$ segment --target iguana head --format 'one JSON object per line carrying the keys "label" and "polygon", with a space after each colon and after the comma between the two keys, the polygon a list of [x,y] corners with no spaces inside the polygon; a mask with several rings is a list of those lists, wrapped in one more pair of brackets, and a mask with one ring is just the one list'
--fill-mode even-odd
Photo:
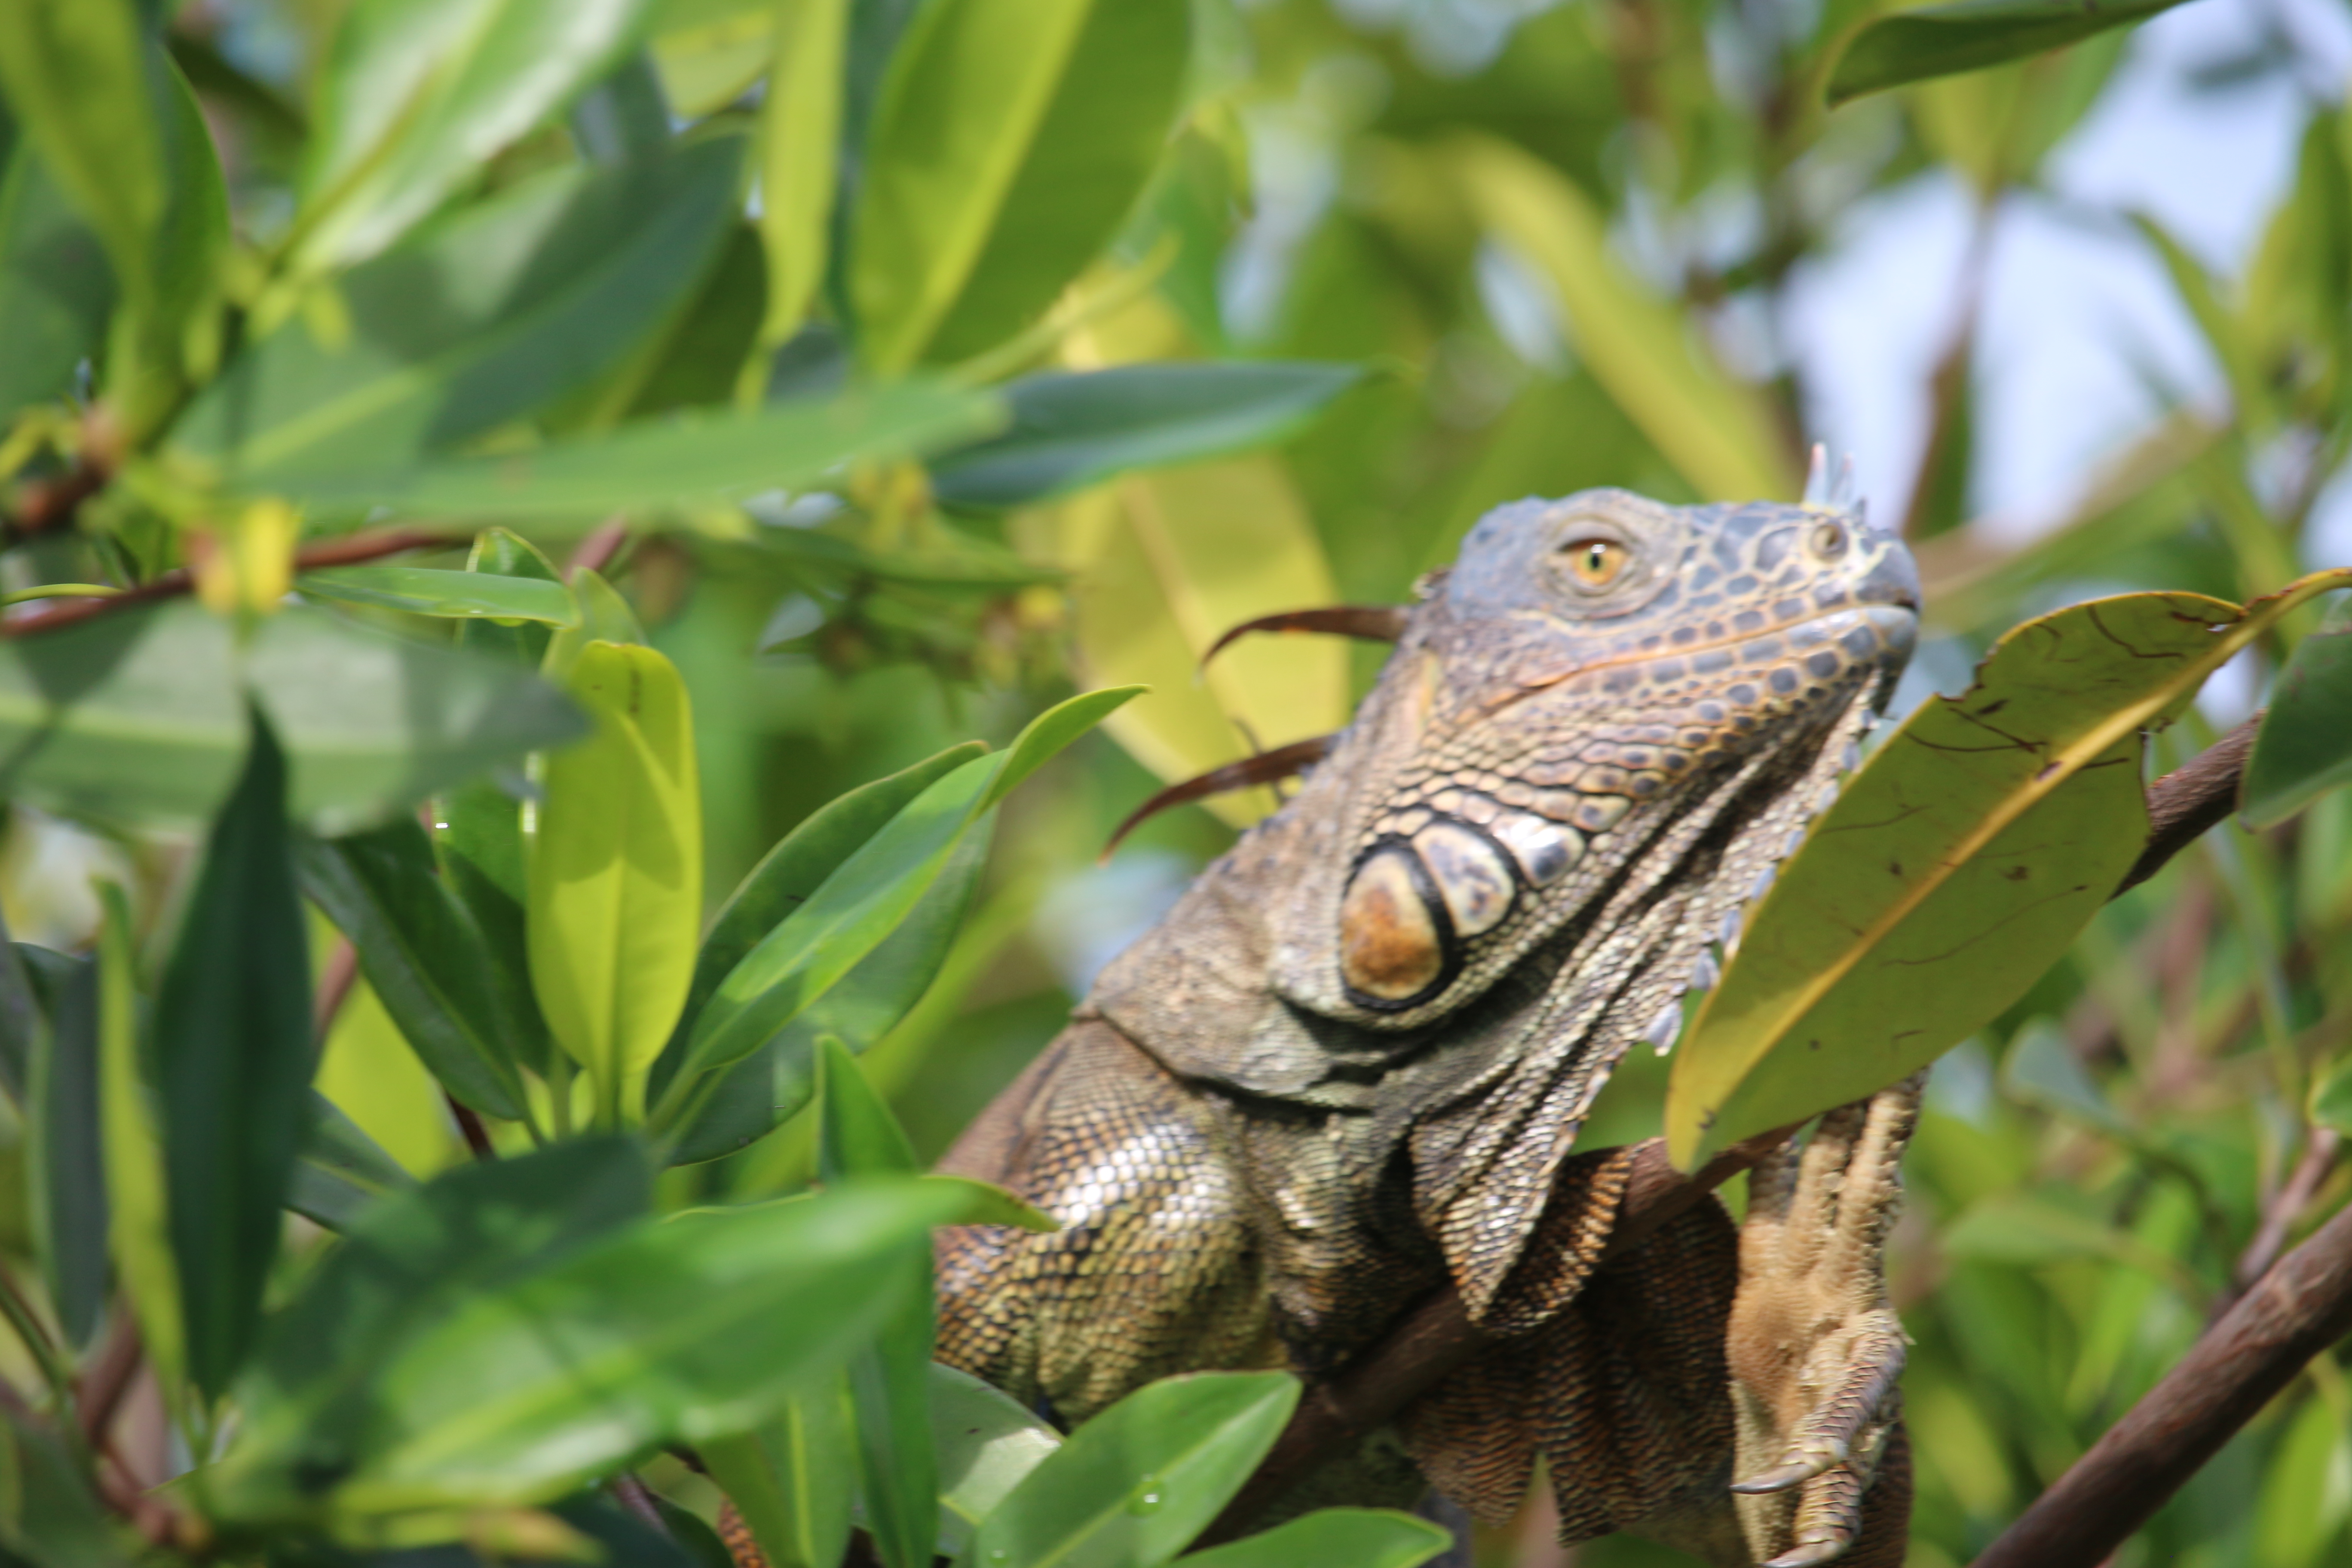
{"label": "iguana head", "polygon": [[1610,885],[1633,851],[1735,774],[1777,756],[1812,756],[1839,716],[1885,700],[1916,639],[1918,578],[1906,549],[1853,509],[1762,503],[1675,508],[1609,489],[1499,507],[1470,531],[1456,566],[1426,583],[1394,656],[1330,767],[1346,773],[1345,876],[1333,890],[1328,944],[1312,955],[1290,942],[1277,969],[1280,990],[1316,1011],[1387,1028],[1412,1028],[1470,997]]}

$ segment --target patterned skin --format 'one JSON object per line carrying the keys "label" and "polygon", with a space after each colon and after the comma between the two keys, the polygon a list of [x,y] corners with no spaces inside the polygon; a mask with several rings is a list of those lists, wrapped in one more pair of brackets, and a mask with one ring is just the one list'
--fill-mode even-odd
{"label": "patterned skin", "polygon": [[978,1226],[942,1234],[940,1356],[1075,1424],[1150,1379],[1183,1370],[1274,1367],[1328,1376],[1448,1280],[1498,1343],[1286,1503],[1411,1502],[1431,1485],[1486,1521],[1509,1518],[1545,1458],[1567,1540],[1635,1529],[1727,1563],[1900,1563],[1909,1488],[1895,1385],[1904,1346],[1880,1264],[1917,1085],[1827,1118],[1811,1141],[1760,1167],[1744,1230],[1711,1202],[1595,1271],[1622,1191],[1628,1151],[1576,1152],[1576,1134],[1615,1063],[1635,1041],[1671,1046],[1689,992],[1710,987],[1743,909],[1829,797],[1911,650],[1917,577],[1903,545],[1849,510],[1771,504],[1675,508],[1607,489],[1499,508],[1471,531],[1457,565],[1425,581],[1393,655],[1349,730],[1293,799],[1206,871],[1167,918],[1107,969],[1067,1029],[950,1151],[946,1168],[1004,1183],[1066,1224],[1052,1237]]}

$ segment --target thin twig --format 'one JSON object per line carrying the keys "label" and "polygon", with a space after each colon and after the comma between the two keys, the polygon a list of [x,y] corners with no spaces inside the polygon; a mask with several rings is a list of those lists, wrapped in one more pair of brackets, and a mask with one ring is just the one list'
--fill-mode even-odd
{"label": "thin twig", "polygon": [[[22,637],[61,629],[133,606],[184,595],[194,589],[194,579],[186,568],[173,568],[147,583],[110,596],[68,600],[34,615],[0,620],[0,637]],[[351,535],[306,547],[296,553],[295,569],[305,571],[357,563],[410,551],[450,548],[463,538],[430,530],[402,528]]]}
{"label": "thin twig", "polygon": [[1973,1568],[2063,1568],[2100,1562],[2127,1539],[2313,1358],[2352,1331],[2352,1207],[2347,1207],[2276,1265],[2129,1411],[1977,1559]]}
{"label": "thin twig", "polygon": [[78,1414],[84,1437],[93,1448],[101,1447],[115,1414],[142,1364],[143,1349],[135,1318],[127,1302],[117,1297],[107,1332],[96,1357],[83,1367],[77,1387]]}
{"label": "thin twig", "polygon": [[604,574],[614,558],[629,539],[628,521],[625,514],[617,514],[602,523],[582,539],[568,561],[564,574],[567,579],[576,571],[585,568]]}
{"label": "thin twig", "polygon": [[314,1001],[314,1038],[316,1049],[322,1053],[341,1010],[353,989],[359,973],[356,949],[347,937],[338,936],[321,970]]}
{"label": "thin twig", "polygon": [[84,461],[60,476],[26,484],[17,493],[15,503],[0,524],[0,537],[12,543],[64,527],[73,522],[80,504],[104,488],[110,476],[102,466]]}
{"label": "thin twig", "polygon": [[2284,1245],[2285,1238],[2333,1167],[2341,1144],[2340,1134],[2332,1127],[2313,1128],[2302,1156],[2291,1176],[2266,1207],[2262,1226],[2239,1259],[2233,1272],[2233,1289],[2223,1304],[2228,1305],[2251,1288],[2272,1268]]}
{"label": "thin twig", "polygon": [[[1383,1425],[1489,1342],[1450,1287],[1427,1300],[1370,1352],[1332,1379],[1307,1391],[1287,1426],[1245,1487],[1202,1538],[1203,1542],[1232,1538],[1294,1486]],[[2151,831],[2147,847],[2117,893],[2147,877],[2231,811],[2256,721],[2250,721],[2189,763],[2153,784],[2147,792]],[[1641,1146],[1602,1262],[1636,1247],[1734,1174],[1759,1161],[1791,1131],[1784,1128],[1737,1144],[1686,1178],[1673,1171],[1658,1139]]]}
{"label": "thin twig", "polygon": [[616,1499],[633,1514],[666,1539],[671,1536],[670,1529],[650,1490],[643,1480],[632,1473],[625,1472],[610,1480],[609,1489]]}
{"label": "thin twig", "polygon": [[494,1161],[499,1157],[485,1126],[478,1114],[445,1089],[445,1098],[475,1160],[485,1162]]}

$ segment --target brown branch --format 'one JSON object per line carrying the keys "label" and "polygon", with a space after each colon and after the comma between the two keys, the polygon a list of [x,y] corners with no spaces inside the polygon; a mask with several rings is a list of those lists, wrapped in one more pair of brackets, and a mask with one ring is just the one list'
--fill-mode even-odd
{"label": "brown branch", "polygon": [[493,1162],[499,1157],[484,1123],[478,1113],[445,1089],[445,1097],[472,1156],[478,1162]]}
{"label": "brown branch", "polygon": [[[1237,1536],[1285,1492],[1386,1423],[1490,1342],[1450,1287],[1427,1300],[1374,1348],[1330,1380],[1309,1388],[1282,1435],[1250,1480],[1202,1538],[1203,1544]],[[2152,832],[2144,854],[2116,892],[2136,885],[2230,813],[2259,714],[2186,765],[2152,784],[2147,794]],[[1753,1137],[1720,1153],[1702,1170],[1685,1178],[1672,1169],[1660,1139],[1642,1144],[1601,1262],[1632,1250],[1736,1173],[1754,1164],[1793,1131],[1788,1127]],[[2095,1561],[2099,1552],[2074,1558],[2015,1559],[2008,1566]],[[2176,1479],[2147,1506],[2151,1509],[2180,1481]]]}
{"label": "brown branch", "polygon": [[2148,1393],[1977,1559],[1973,1568],[2057,1568],[2101,1562],[2124,1542],[2314,1357],[2352,1331],[2352,1207],[2347,1207],[2272,1268]]}
{"label": "brown branch", "polygon": [[104,489],[110,476],[106,467],[86,461],[56,477],[29,483],[21,488],[0,526],[5,528],[5,539],[10,544],[71,524],[82,502]]}
{"label": "brown branch", "polygon": [[314,1000],[314,1050],[323,1053],[334,1024],[358,977],[357,950],[348,938],[338,936],[322,968]]}
{"label": "brown branch", "polygon": [[[54,631],[137,605],[183,595],[194,590],[194,579],[186,568],[173,568],[150,582],[112,595],[69,600],[32,615],[0,620],[0,637],[21,637]],[[401,528],[350,535],[311,545],[296,552],[296,571],[307,571],[361,563],[410,551],[448,548],[465,538],[424,529]]]}
{"label": "brown branch", "polygon": [[2118,894],[2149,879],[2179,851],[2231,814],[2235,807],[2240,782],[2263,716],[2259,711],[2178,770],[2151,784],[2147,795],[2151,832],[2142,853],[2115,891]]}

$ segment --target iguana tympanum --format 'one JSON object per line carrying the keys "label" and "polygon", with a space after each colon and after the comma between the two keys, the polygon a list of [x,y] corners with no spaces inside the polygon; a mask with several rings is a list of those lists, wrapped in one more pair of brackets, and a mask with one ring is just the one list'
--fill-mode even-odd
{"label": "iguana tympanum", "polygon": [[1106,970],[1068,1027],[962,1137],[943,1168],[1003,1184],[1066,1224],[1057,1235],[976,1226],[941,1233],[938,1355],[1074,1424],[1161,1374],[1274,1366],[1328,1377],[1448,1280],[1496,1343],[1290,1500],[1410,1503],[1431,1487],[1488,1522],[1510,1518],[1544,1458],[1566,1540],[1634,1530],[1726,1563],[1900,1563],[1910,1486],[1895,1385],[1905,1345],[1881,1264],[1916,1085],[1834,1114],[1758,1170],[1743,1226],[1710,1199],[1599,1270],[1631,1152],[1570,1151],[1612,1066],[1636,1042],[1673,1043],[1686,993],[1709,988],[1747,904],[1835,788],[1914,644],[1918,581],[1905,547],[1842,504],[1668,507],[1619,490],[1502,506],[1474,527],[1454,568],[1425,579],[1375,689],[1294,797],[1209,868],[1163,921]]}

